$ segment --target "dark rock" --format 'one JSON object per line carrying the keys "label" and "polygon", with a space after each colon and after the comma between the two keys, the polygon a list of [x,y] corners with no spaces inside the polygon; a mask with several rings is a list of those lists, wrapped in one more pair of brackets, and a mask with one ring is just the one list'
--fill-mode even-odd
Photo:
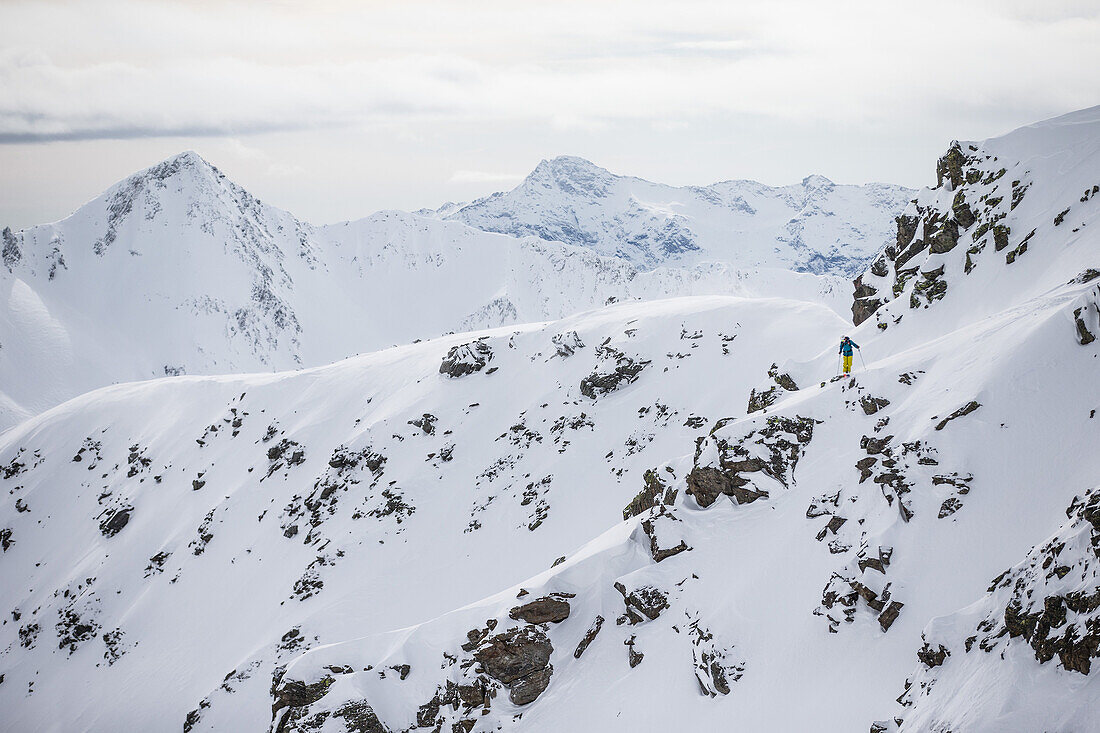
{"label": "dark rock", "polygon": [[871,477],[872,473],[871,467],[876,463],[878,459],[872,456],[859,460],[855,465],[860,472],[860,483]]}
{"label": "dark rock", "polygon": [[[319,681],[308,685],[299,680],[283,681],[278,687],[275,694],[275,700],[272,707],[272,713],[273,719],[278,711],[286,707],[294,708],[307,706],[322,698],[328,691],[334,680],[332,676],[327,676]],[[276,732],[283,730],[284,726],[280,725]]]}
{"label": "dark rock", "polygon": [[641,514],[659,504],[672,504],[675,500],[676,490],[666,486],[656,471],[651,469],[646,471],[643,477],[644,487],[623,510],[623,519],[626,520]]}
{"label": "dark rock", "polygon": [[603,373],[595,372],[584,378],[580,384],[580,390],[582,395],[594,400],[599,396],[607,394],[616,390],[637,380],[649,361],[636,361],[618,353],[617,364],[613,371]]}
{"label": "dark rock", "polygon": [[962,508],[962,501],[956,497],[949,497],[942,502],[938,515],[938,518],[942,519],[950,516]]}
{"label": "dark rock", "polygon": [[978,409],[981,405],[975,401],[971,401],[951,414],[939,422],[935,428],[937,431],[941,430],[952,420],[962,417],[971,413]]}
{"label": "dark rock", "polygon": [[369,704],[364,700],[345,703],[333,712],[333,717],[343,719],[345,723],[345,732],[350,733],[389,733],[388,729],[382,724]]}
{"label": "dark rock", "polygon": [[510,684],[509,698],[513,704],[521,706],[529,704],[537,699],[549,684],[553,671],[552,664],[516,680]]}
{"label": "dark rock", "polygon": [[104,537],[112,537],[122,530],[129,523],[134,507],[127,505],[114,510],[100,523],[99,528]]}
{"label": "dark rock", "polygon": [[872,285],[864,284],[862,274],[854,282],[853,302],[852,309],[854,325],[858,325],[868,319],[882,304],[881,300],[875,297],[877,291]]}
{"label": "dark rock", "polygon": [[933,668],[942,665],[950,654],[947,648],[942,645],[938,645],[938,648],[934,649],[926,642],[921,649],[917,653],[918,658],[927,668]]}
{"label": "dark rock", "polygon": [[899,615],[904,604],[898,601],[892,601],[879,616],[878,619],[880,626],[884,632],[888,631]]}
{"label": "dark rock", "polygon": [[958,243],[958,224],[954,221],[949,219],[940,223],[940,225],[928,238],[930,250],[933,254],[940,254],[948,252],[955,248]]}
{"label": "dark rock", "polygon": [[894,436],[889,435],[882,438],[876,438],[869,436],[862,436],[860,446],[870,455],[890,455],[889,444]]}
{"label": "dark rock", "polygon": [[586,632],[584,636],[579,643],[573,654],[576,659],[580,658],[601,630],[604,622],[602,615],[597,615],[592,624]]}
{"label": "dark rock", "polygon": [[512,608],[508,616],[514,620],[521,620],[530,624],[553,623],[559,623],[565,620],[570,615],[570,605],[565,599],[547,596],[529,602],[523,605]]}
{"label": "dark rock", "polygon": [[492,637],[480,648],[473,655],[489,675],[501,682],[508,685],[521,678],[547,668],[553,649],[549,637],[535,626],[526,626],[514,628]]}
{"label": "dark rock", "polygon": [[903,251],[914,239],[920,219],[917,217],[902,214],[895,219],[897,225],[896,248],[897,253]]}
{"label": "dark rock", "polygon": [[1074,309],[1073,314],[1079,342],[1082,345],[1088,345],[1096,340],[1096,336],[1089,330],[1081,315],[1088,310],[1084,307]]}
{"label": "dark rock", "polygon": [[656,620],[664,610],[669,608],[667,594],[655,587],[646,585],[641,586],[629,592],[622,583],[617,582],[613,585],[623,596],[627,608],[627,612],[632,624],[640,623],[644,620],[635,611],[639,612],[650,620]]}
{"label": "dark rock", "polygon": [[628,647],[628,661],[630,668],[635,668],[644,660],[644,654],[635,650],[636,636],[633,635],[623,643]]}
{"label": "dark rock", "polygon": [[735,474],[731,475],[713,467],[700,467],[692,470],[686,478],[687,494],[694,497],[699,506],[705,508],[711,506],[721,494],[734,497],[738,504],[746,504],[768,496],[767,492],[744,488],[749,482]]}
{"label": "dark rock", "polygon": [[750,414],[764,410],[776,402],[778,398],[778,391],[776,387],[772,387],[759,393],[755,388],[751,389],[745,413]]}
{"label": "dark rock", "polygon": [[860,403],[866,415],[872,415],[876,413],[881,409],[891,404],[887,398],[875,397],[868,395],[861,398]]}
{"label": "dark rock", "polygon": [[453,347],[444,358],[438,372],[453,378],[461,377],[484,369],[494,356],[491,347],[481,339],[467,344]]}
{"label": "dark rock", "polygon": [[952,207],[952,209],[955,219],[962,228],[966,229],[973,225],[976,219],[969,205],[966,203],[964,193],[960,190],[956,195]]}
{"label": "dark rock", "polygon": [[662,514],[655,518],[643,520],[641,527],[649,539],[650,552],[655,562],[659,563],[668,558],[691,549],[687,545],[685,541],[681,539],[675,546],[662,548],[659,540],[656,522],[662,520],[668,524],[676,520],[669,514]]}
{"label": "dark rock", "polygon": [[958,142],[954,141],[949,149],[937,162],[937,187],[943,184],[945,178],[949,181],[952,190],[962,185],[965,179],[963,169],[967,159]]}

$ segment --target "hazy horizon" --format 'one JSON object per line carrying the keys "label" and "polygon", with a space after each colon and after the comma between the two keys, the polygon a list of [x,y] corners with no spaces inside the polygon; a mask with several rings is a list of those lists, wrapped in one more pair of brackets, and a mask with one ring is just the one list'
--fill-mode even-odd
{"label": "hazy horizon", "polygon": [[812,2],[683,3],[672,16],[657,2],[470,3],[241,2],[97,0],[77,5],[55,2],[0,3],[0,25],[8,30],[0,44],[0,224],[19,228],[63,218],[121,178],[191,148],[260,198],[316,224],[359,218],[381,209],[416,210],[512,188],[543,159],[576,154],[614,172],[675,185],[702,185],[735,178],[784,186],[816,173],[840,183],[887,182],[916,188],[934,181],[934,162],[952,139],[982,139],[1100,102],[1092,72],[1100,62],[1100,3],[1065,0],[1037,8],[1023,2],[931,3],[915,11],[862,2],[828,7]]}

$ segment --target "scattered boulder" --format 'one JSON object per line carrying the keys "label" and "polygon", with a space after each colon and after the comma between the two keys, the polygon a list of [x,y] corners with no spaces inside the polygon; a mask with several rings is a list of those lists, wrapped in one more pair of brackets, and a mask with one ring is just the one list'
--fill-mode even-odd
{"label": "scattered boulder", "polygon": [[969,414],[978,409],[981,405],[975,401],[971,401],[955,411],[947,417],[940,421],[934,428],[938,431],[944,429],[948,422]]}
{"label": "scattered boulder", "polygon": [[123,506],[109,510],[107,516],[99,523],[99,528],[104,537],[112,537],[122,530],[128,523],[134,510],[133,505],[125,505]]}
{"label": "scattered boulder", "polygon": [[564,358],[571,356],[578,350],[584,348],[585,345],[575,330],[557,334],[550,339],[555,347],[557,356]]}
{"label": "scattered boulder", "polygon": [[876,413],[881,409],[889,405],[890,401],[887,398],[868,396],[861,397],[860,404],[863,410],[866,415],[872,415]]}
{"label": "scattered boulder", "polygon": [[635,646],[636,642],[636,635],[631,635],[624,643],[628,648],[628,661],[630,668],[635,668],[644,660],[644,654],[636,650]]}
{"label": "scattered boulder", "polygon": [[579,659],[594,640],[601,630],[604,622],[604,617],[598,614],[582,638],[574,652],[574,658]]}
{"label": "scattered boulder", "polygon": [[933,649],[929,643],[925,642],[921,650],[917,651],[917,656],[920,662],[930,669],[942,665],[950,654],[947,648],[941,644],[937,645],[937,648]]}
{"label": "scattered boulder", "polygon": [[668,598],[665,592],[653,586],[643,585],[630,591],[620,582],[616,582],[614,586],[623,596],[626,607],[626,615],[631,624],[642,623],[645,619],[654,620],[665,610],[669,608]]}

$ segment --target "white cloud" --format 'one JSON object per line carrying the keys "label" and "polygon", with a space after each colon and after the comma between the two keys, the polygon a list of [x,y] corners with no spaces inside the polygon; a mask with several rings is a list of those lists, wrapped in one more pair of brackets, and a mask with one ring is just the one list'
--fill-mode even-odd
{"label": "white cloud", "polygon": [[458,170],[453,173],[449,179],[451,183],[514,183],[524,179],[524,174],[519,174],[479,171],[472,170]]}
{"label": "white cloud", "polygon": [[949,139],[993,135],[1020,124],[1099,102],[1094,76],[1100,64],[1100,5],[1094,0],[1056,0],[1038,5],[1020,0],[931,0],[911,6],[870,1],[770,0],[566,0],[405,0],[399,3],[376,0],[85,0],[81,2],[0,0],[0,175],[0,213],[44,209],[53,189],[47,177],[85,181],[64,206],[79,204],[128,171],[119,165],[107,176],[102,160],[151,162],[181,148],[201,149],[268,199],[320,220],[355,215],[375,205],[417,208],[433,200],[480,195],[512,183],[537,161],[561,153],[580,154],[625,172],[692,184],[745,175],[785,183],[818,171],[838,180],[889,180],[918,185]]}
{"label": "white cloud", "polygon": [[383,3],[136,3],[117,0],[78,4],[0,5],[0,23],[37,43],[12,47],[0,55],[0,141],[179,136],[243,136],[267,131],[308,130],[412,120],[548,120],[564,129],[597,130],[619,121],[660,120],[667,124],[716,115],[754,114],[789,119],[809,117],[852,123],[896,117],[900,110],[1007,99],[1036,107],[1077,106],[1096,90],[1092,71],[1100,64],[1100,18],[1067,1],[1060,22],[1034,23],[980,4],[957,6],[938,0],[907,11],[890,4],[754,3],[684,2],[671,15],[664,4],[633,2],[627,14],[620,3]]}

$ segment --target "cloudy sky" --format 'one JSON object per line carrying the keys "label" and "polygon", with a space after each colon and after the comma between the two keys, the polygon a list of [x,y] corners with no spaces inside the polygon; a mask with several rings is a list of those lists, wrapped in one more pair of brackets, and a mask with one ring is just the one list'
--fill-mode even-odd
{"label": "cloudy sky", "polygon": [[820,0],[582,0],[506,1],[242,0],[27,2],[0,0],[0,222],[16,228],[61,218],[117,180],[182,150],[193,148],[259,197],[318,224],[360,217],[378,209],[435,206],[511,187],[543,158],[574,153],[615,171],[675,184],[703,184],[735,177],[788,184],[816,172],[840,182],[890,181],[919,187],[932,179],[935,160],[952,138],[976,139],[1100,102],[1100,0],[924,0],[920,2]]}

